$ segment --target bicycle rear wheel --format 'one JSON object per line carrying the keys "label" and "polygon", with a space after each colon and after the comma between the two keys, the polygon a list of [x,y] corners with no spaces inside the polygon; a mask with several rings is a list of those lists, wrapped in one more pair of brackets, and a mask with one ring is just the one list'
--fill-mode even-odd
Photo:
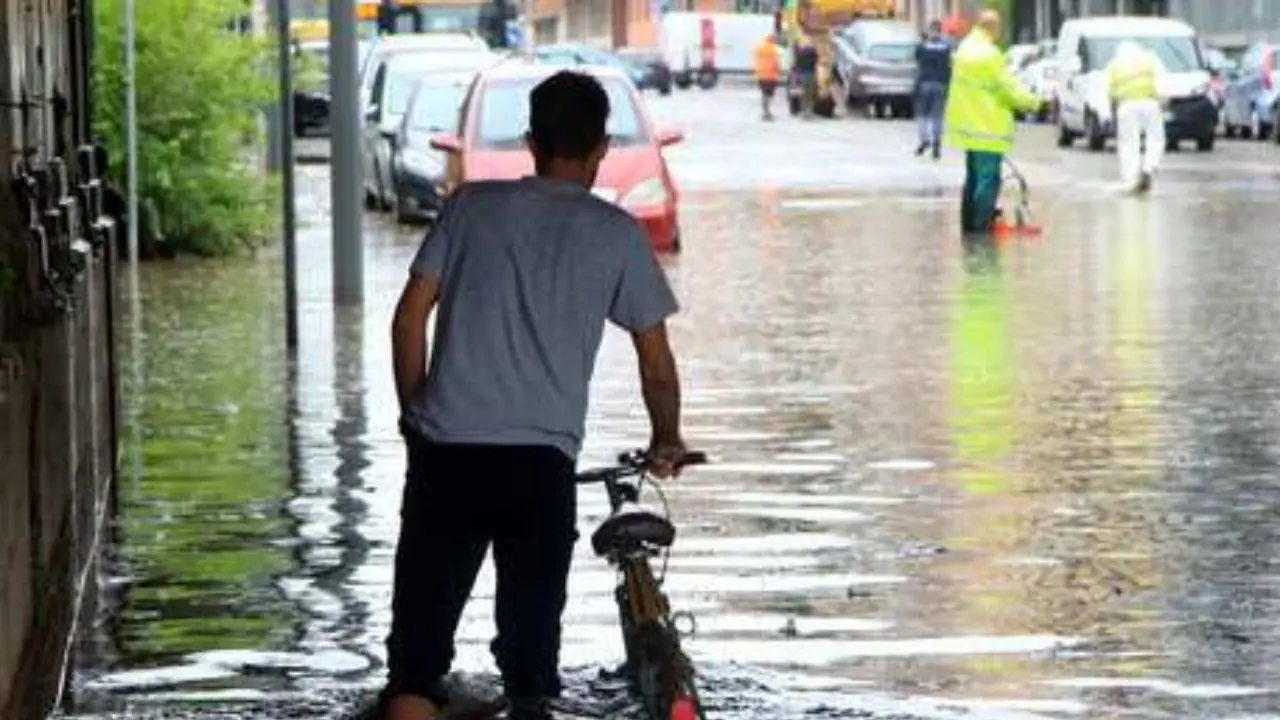
{"label": "bicycle rear wheel", "polygon": [[661,591],[646,560],[640,559],[627,562],[622,569],[624,581],[619,588],[619,605],[627,655],[628,669],[634,688],[639,695],[651,720],[705,720],[695,681],[692,664],[680,647],[678,633],[669,620],[669,610],[666,597]]}

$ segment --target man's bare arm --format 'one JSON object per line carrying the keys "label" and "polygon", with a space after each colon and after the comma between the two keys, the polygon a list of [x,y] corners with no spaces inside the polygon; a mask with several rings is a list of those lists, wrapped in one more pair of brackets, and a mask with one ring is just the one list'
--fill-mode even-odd
{"label": "man's bare arm", "polygon": [[659,456],[650,458],[669,472],[680,461],[685,449],[680,434],[680,389],[677,368],[668,340],[665,323],[661,322],[648,329],[632,333],[633,343],[637,353],[643,398],[650,418],[652,429],[651,452]]}
{"label": "man's bare arm", "polygon": [[426,324],[438,298],[438,282],[433,276],[413,275],[406,285],[397,305],[392,326],[393,357],[396,388],[402,414],[412,401],[421,394],[426,382],[426,363],[427,351]]}

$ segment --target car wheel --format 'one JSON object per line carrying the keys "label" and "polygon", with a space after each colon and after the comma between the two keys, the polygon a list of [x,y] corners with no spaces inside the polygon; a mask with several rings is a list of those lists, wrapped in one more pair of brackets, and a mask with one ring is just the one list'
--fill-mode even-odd
{"label": "car wheel", "polygon": [[373,193],[374,209],[385,212],[391,209],[391,203],[382,184],[380,168],[376,161],[373,166],[373,176],[374,188]]}
{"label": "car wheel", "polygon": [[1260,113],[1256,109],[1251,113],[1250,126],[1250,136],[1255,139],[1260,141],[1266,139],[1266,127],[1262,120]]}
{"label": "car wheel", "polygon": [[371,211],[376,210],[377,206],[377,201],[372,191],[371,191],[366,187],[364,191],[364,209]]}
{"label": "car wheel", "polygon": [[1211,133],[1203,137],[1198,138],[1196,142],[1197,150],[1201,152],[1209,152],[1213,150],[1215,143],[1215,136]]}
{"label": "car wheel", "polygon": [[671,94],[672,90],[672,85],[670,82],[666,82],[658,87],[658,92],[663,96],[667,96]]}
{"label": "car wheel", "polygon": [[688,89],[692,84],[692,76],[688,73],[680,73],[673,76],[674,85],[678,88],[682,90]]}
{"label": "car wheel", "polygon": [[1171,153],[1180,151],[1180,142],[1178,138],[1170,138],[1166,140],[1166,151]]}
{"label": "car wheel", "polygon": [[1069,130],[1065,125],[1060,122],[1057,143],[1058,147],[1063,148],[1068,148],[1072,146],[1076,137],[1074,133]]}
{"label": "car wheel", "polygon": [[1252,119],[1248,125],[1239,126],[1239,137],[1247,140],[1253,138],[1254,122]]}
{"label": "car wheel", "polygon": [[410,204],[404,192],[403,188],[397,187],[395,192],[394,213],[395,219],[398,224],[406,225],[414,223],[417,218],[415,214],[410,211]]}
{"label": "car wheel", "polygon": [[1224,124],[1223,129],[1223,133],[1224,137],[1229,138],[1234,138],[1237,134],[1237,130],[1235,126],[1231,124]]}
{"label": "car wheel", "polygon": [[1088,137],[1088,145],[1089,149],[1096,152],[1100,152],[1105,149],[1106,141],[1106,137],[1101,128],[1097,119],[1094,115],[1089,114],[1086,122]]}
{"label": "car wheel", "polygon": [[704,90],[711,90],[717,85],[718,79],[718,72],[713,68],[704,68],[698,72],[697,83],[700,88]]}

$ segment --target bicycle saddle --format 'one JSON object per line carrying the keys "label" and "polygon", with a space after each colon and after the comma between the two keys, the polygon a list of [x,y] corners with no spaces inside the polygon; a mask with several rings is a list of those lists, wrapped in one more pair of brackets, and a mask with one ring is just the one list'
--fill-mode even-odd
{"label": "bicycle saddle", "polygon": [[673,543],[675,535],[675,527],[666,517],[634,503],[624,503],[619,510],[608,518],[596,529],[591,538],[592,546],[595,553],[602,556],[618,551],[632,550],[643,546],[668,547]]}

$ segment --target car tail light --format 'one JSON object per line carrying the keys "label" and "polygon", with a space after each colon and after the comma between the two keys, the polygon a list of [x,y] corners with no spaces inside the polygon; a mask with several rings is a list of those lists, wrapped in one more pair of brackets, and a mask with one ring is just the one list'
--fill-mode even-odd
{"label": "car tail light", "polygon": [[1276,49],[1272,48],[1265,56],[1262,69],[1262,82],[1264,89],[1269,91],[1273,89],[1274,85],[1274,77],[1276,69]]}

